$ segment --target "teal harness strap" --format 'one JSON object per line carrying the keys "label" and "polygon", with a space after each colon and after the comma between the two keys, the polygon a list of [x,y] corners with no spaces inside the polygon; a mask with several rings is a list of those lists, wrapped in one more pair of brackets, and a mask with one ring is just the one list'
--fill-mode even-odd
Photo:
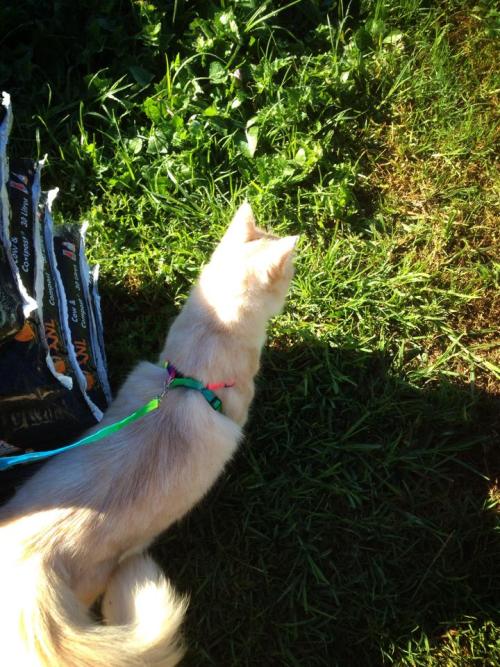
{"label": "teal harness strap", "polygon": [[175,377],[170,381],[169,388],[184,387],[197,390],[202,394],[207,401],[216,411],[220,411],[222,407],[222,402],[213,391],[209,389],[200,381],[187,377]]}
{"label": "teal harness strap", "polygon": [[92,434],[73,443],[53,450],[34,452],[19,455],[0,457],[0,472],[11,468],[19,464],[26,464],[43,460],[72,449],[92,443],[113,434],[126,426],[158,408],[163,397],[170,388],[183,387],[199,391],[204,397],[211,407],[217,411],[221,411],[222,403],[215,393],[201,382],[193,378],[175,375],[170,369],[175,368],[167,363],[166,364],[168,375],[162,395],[156,397],[128,416],[98,430]]}

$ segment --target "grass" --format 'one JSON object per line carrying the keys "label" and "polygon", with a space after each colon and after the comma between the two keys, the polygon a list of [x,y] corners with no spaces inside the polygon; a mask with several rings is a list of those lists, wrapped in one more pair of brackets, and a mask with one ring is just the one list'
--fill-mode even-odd
{"label": "grass", "polygon": [[273,322],[244,447],[209,497],[180,524],[159,539],[154,551],[178,589],[192,595],[186,631],[190,649],[184,665],[396,666],[400,667],[500,665],[499,418],[500,395],[498,178],[495,157],[498,146],[498,14],[489,2],[398,0],[266,2],[127,2],[123,0],[13,3],[7,0],[0,9],[2,58],[0,85],[12,93],[16,116],[11,151],[29,155],[49,153],[44,185],[61,187],[59,217],[89,221],[89,253],[101,266],[101,286],[111,379],[116,388],[137,359],[156,355],[167,327],[237,204],[247,196],[262,223],[281,233],[301,233],[297,273],[286,313]]}

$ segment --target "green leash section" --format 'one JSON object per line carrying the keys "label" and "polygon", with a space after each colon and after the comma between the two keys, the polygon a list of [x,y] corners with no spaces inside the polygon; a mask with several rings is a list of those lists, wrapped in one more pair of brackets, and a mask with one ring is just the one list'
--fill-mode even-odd
{"label": "green leash section", "polygon": [[74,449],[81,446],[89,444],[106,437],[120,430],[129,424],[139,419],[150,412],[158,408],[160,401],[160,397],[156,397],[134,412],[121,420],[100,429],[94,433],[79,440],[69,445],[53,450],[34,452],[16,456],[0,457],[0,471],[9,469],[19,464],[25,464],[43,460],[66,451]]}
{"label": "green leash section", "polygon": [[126,426],[158,408],[165,393],[171,388],[182,387],[199,391],[212,408],[220,412],[223,404],[213,391],[194,378],[186,377],[169,377],[162,394],[154,398],[133,413],[122,419],[98,430],[94,433],[68,445],[52,450],[28,453],[19,455],[0,457],[0,472],[21,464],[27,464],[43,460],[72,449],[92,443],[115,433]]}

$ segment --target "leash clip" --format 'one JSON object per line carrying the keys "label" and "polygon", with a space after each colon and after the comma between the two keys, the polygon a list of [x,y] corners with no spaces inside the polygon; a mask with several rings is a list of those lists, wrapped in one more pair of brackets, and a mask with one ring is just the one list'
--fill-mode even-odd
{"label": "leash clip", "polygon": [[158,401],[161,402],[167,393],[173,380],[175,377],[175,371],[174,366],[170,365],[168,361],[165,362],[166,375],[162,392],[158,397]]}

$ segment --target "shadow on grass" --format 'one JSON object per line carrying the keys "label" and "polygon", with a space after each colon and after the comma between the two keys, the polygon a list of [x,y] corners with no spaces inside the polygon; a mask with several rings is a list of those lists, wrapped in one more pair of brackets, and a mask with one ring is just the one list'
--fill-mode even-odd
{"label": "shadow on grass", "polygon": [[102,284],[102,312],[109,373],[113,394],[115,394],[120,386],[134,366],[139,360],[157,361],[158,355],[163,346],[169,324],[179,311],[173,305],[173,296],[165,285],[163,289],[157,285],[149,289],[136,290],[131,291],[122,287]]}
{"label": "shadow on grass", "polygon": [[305,345],[266,351],[245,443],[224,477],[201,506],[159,540],[154,552],[178,588],[192,596],[186,632],[190,649],[185,665],[381,665],[382,652],[395,644],[403,647],[417,626],[434,639],[466,617],[494,618],[500,587],[500,538],[494,531],[495,515],[485,508],[489,487],[498,465],[499,400],[477,391],[471,386],[443,382],[427,390],[416,389],[394,374],[386,356],[349,349],[330,349],[312,341]]}

